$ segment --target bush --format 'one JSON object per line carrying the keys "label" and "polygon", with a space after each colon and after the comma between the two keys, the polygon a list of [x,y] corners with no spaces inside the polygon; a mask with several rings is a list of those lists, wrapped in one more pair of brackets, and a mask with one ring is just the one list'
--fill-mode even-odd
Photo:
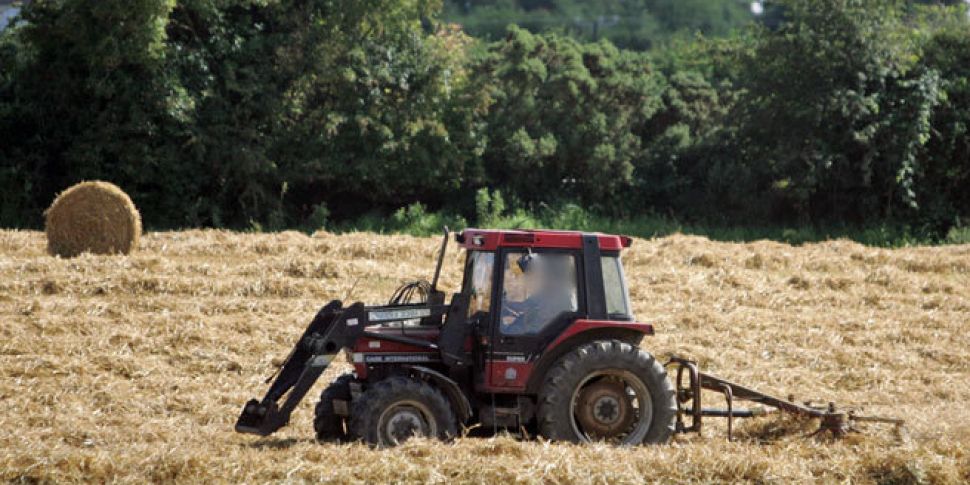
{"label": "bush", "polygon": [[958,226],[950,229],[946,237],[946,242],[952,244],[970,244],[970,227],[962,227]]}
{"label": "bush", "polygon": [[463,228],[467,226],[467,222],[459,216],[442,213],[430,213],[422,203],[415,203],[405,207],[400,208],[392,215],[387,223],[377,223],[377,232],[395,232],[408,234],[416,236],[424,236],[438,234],[446,226],[452,229]]}

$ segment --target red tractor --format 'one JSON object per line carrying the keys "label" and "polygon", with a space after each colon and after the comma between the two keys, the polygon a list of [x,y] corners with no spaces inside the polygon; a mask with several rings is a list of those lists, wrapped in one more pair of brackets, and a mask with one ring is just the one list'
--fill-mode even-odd
{"label": "red tractor", "polygon": [[[449,236],[446,228],[432,283],[417,281],[398,288],[387,306],[367,306],[358,302],[346,307],[333,300],[319,311],[286,360],[263,399],[248,401],[236,424],[235,431],[267,436],[287,424],[291,413],[339,352],[346,351],[355,371],[340,376],[323,391],[315,410],[314,428],[320,441],[357,440],[390,447],[417,435],[447,439],[457,436],[462,427],[495,431],[501,429],[523,430],[554,440],[577,442],[601,441],[619,444],[664,443],[676,432],[701,432],[703,417],[725,417],[730,440],[733,419],[764,415],[766,408],[735,409],[734,400],[747,401],[820,422],[819,431],[841,436],[859,422],[904,423],[898,419],[862,416],[837,410],[834,403],[820,406],[775,397],[698,370],[696,363],[675,356],[664,366],[640,346],[641,339],[655,331],[650,324],[637,322],[632,313],[620,255],[633,241],[624,236],[558,231],[507,231],[468,229],[456,235],[457,243],[467,250],[463,287],[447,302],[436,286]],[[704,390],[723,394],[727,408],[704,408],[700,400]],[[674,366],[676,390],[667,377],[666,366]]]}
{"label": "red tractor", "polygon": [[263,400],[249,400],[236,424],[236,431],[266,436],[286,425],[293,410],[337,354],[346,351],[355,371],[340,376],[323,391],[315,411],[314,426],[319,440],[357,440],[390,447],[418,434],[447,440],[477,422],[482,429],[530,430],[550,439],[576,442],[604,441],[622,444],[664,443],[673,435],[677,410],[674,390],[661,363],[638,346],[643,336],[654,334],[652,325],[635,321],[631,308],[619,254],[632,243],[630,237],[562,231],[507,231],[468,229],[456,235],[456,242],[467,250],[463,287],[447,302],[436,286],[449,236],[446,230],[432,284],[421,281],[402,286],[385,307],[331,301],[319,311],[283,365]]}

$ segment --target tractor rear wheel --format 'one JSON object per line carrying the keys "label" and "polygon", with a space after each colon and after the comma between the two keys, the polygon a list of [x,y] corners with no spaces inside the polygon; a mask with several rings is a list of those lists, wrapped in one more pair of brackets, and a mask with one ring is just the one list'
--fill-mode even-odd
{"label": "tractor rear wheel", "polygon": [[333,400],[341,400],[350,403],[351,397],[350,383],[354,380],[355,376],[351,372],[339,376],[321,393],[321,397],[315,408],[314,428],[316,432],[318,441],[347,441],[347,435],[344,425],[344,417],[336,414]]}
{"label": "tractor rear wheel", "polygon": [[398,376],[385,379],[367,389],[354,401],[348,428],[352,438],[361,440],[369,444],[385,447],[397,446],[413,436],[422,436],[448,440],[457,436],[457,419],[449,401],[439,390],[425,382],[405,377]]}
{"label": "tractor rear wheel", "polygon": [[673,433],[676,410],[675,393],[662,366],[651,354],[628,343],[615,340],[602,340],[583,345],[565,355],[548,371],[539,395],[539,406],[537,412],[540,433],[548,439],[575,442],[601,441],[625,445],[650,444],[667,442]]}

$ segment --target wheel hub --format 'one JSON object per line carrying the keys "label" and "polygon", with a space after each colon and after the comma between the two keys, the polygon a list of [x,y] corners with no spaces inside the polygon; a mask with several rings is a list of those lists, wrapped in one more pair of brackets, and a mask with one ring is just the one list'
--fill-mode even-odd
{"label": "wheel hub", "polygon": [[605,424],[613,424],[620,416],[620,405],[618,401],[611,396],[603,396],[593,403],[593,415],[596,420]]}
{"label": "wheel hub", "polygon": [[637,416],[634,408],[623,383],[610,380],[602,380],[586,386],[580,393],[576,405],[576,418],[578,423],[590,439],[606,439],[613,438],[628,431]]}
{"label": "wheel hub", "polygon": [[417,436],[428,436],[428,425],[421,413],[418,409],[408,406],[400,406],[388,413],[383,428],[387,441],[393,444],[400,444],[412,437]]}

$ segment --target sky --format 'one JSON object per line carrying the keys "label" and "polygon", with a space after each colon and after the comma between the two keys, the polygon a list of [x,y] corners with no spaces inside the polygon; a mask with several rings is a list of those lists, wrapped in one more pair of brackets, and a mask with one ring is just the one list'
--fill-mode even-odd
{"label": "sky", "polygon": [[11,19],[19,12],[19,8],[15,7],[11,7],[6,5],[0,5],[0,30],[3,30],[8,24]]}

